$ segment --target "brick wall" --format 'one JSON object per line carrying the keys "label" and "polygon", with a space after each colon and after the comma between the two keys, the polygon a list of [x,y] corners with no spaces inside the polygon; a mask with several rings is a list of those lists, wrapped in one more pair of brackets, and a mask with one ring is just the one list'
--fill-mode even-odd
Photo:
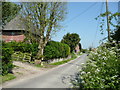
{"label": "brick wall", "polygon": [[23,35],[16,35],[12,36],[6,35],[2,35],[2,40],[6,42],[14,41],[19,42],[24,40],[25,38],[25,36]]}

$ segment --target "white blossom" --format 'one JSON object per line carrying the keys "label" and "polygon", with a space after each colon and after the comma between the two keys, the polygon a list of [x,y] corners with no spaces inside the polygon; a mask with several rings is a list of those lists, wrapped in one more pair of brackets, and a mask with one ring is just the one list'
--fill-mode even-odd
{"label": "white blossom", "polygon": [[99,72],[100,70],[97,68],[95,72]]}
{"label": "white blossom", "polygon": [[84,72],[83,70],[81,73],[82,75],[86,73]]}

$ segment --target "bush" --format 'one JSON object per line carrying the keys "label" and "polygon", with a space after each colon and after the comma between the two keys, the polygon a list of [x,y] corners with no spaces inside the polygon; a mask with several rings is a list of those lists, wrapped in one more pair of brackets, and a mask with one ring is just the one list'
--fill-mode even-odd
{"label": "bush", "polygon": [[66,44],[61,43],[59,42],[52,41],[48,42],[44,50],[45,61],[46,60],[56,58],[64,58],[68,56],[69,54],[70,56],[70,47]]}
{"label": "bush", "polygon": [[83,88],[81,87],[88,88],[113,88],[117,89],[120,88],[120,60],[119,62],[120,54],[120,48],[117,47],[119,46],[112,47],[100,46],[99,49],[98,47],[94,53],[92,50],[89,56],[90,60],[89,59],[87,63],[85,64],[87,65],[84,65],[82,70],[78,73],[78,75],[74,81],[73,79],[73,83],[74,87],[76,87]]}
{"label": "bush", "polygon": [[15,51],[13,52],[19,51],[23,53],[31,53],[31,56],[32,58],[35,57],[38,51],[38,43],[33,43],[31,44],[23,42],[8,42],[10,43],[6,43],[6,46],[11,48]]}
{"label": "bush", "polygon": [[3,42],[2,45],[3,46],[2,49],[2,75],[6,75],[6,74],[10,73],[13,67],[12,60],[11,61],[11,56],[13,52],[13,49],[9,47],[6,46],[8,45]]}
{"label": "bush", "polygon": [[86,53],[87,51],[87,49],[82,49],[81,51],[82,53]]}
{"label": "bush", "polygon": [[[27,61],[31,60],[31,58],[35,57],[38,51],[38,44],[36,43],[30,44],[22,42],[16,42],[12,41],[14,42],[9,42],[7,43],[3,42],[2,45],[2,58],[1,56],[2,60],[2,75],[5,75],[9,73],[9,71],[10,73],[13,67],[12,60],[13,58],[13,60],[17,59],[21,61],[22,60],[23,61]],[[15,53],[18,52],[20,53]],[[12,58],[11,56],[12,54]]]}

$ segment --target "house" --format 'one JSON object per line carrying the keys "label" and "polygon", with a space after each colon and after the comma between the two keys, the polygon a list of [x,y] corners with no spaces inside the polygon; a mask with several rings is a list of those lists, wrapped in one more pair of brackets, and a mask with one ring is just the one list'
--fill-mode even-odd
{"label": "house", "polygon": [[[25,25],[21,25],[22,23],[20,20],[19,16],[16,16],[16,17],[6,24],[2,30],[2,40],[6,42],[17,41],[15,42],[23,41],[25,39],[25,35],[23,34],[24,30],[23,26]],[[22,27],[21,28],[21,26],[22,26]]]}
{"label": "house", "polygon": [[75,53],[76,53],[80,52],[81,48],[81,43],[79,43],[75,48]]}
{"label": "house", "polygon": [[79,46],[78,44],[75,48],[75,53],[78,53],[80,51]]}
{"label": "house", "polygon": [[[30,27],[31,25],[31,31],[26,30],[25,27],[27,26],[25,26],[26,24],[25,20],[24,22],[21,20],[19,15],[16,16],[16,17],[6,24],[2,30],[2,40],[6,42],[16,41],[17,42],[24,41],[25,37],[26,39],[25,34],[28,36],[29,35],[31,37],[35,37],[37,42],[38,41],[37,38],[41,37],[39,36],[39,34],[40,36],[39,31],[35,31],[35,29],[33,25],[31,23]],[[32,35],[29,34],[30,31]]]}

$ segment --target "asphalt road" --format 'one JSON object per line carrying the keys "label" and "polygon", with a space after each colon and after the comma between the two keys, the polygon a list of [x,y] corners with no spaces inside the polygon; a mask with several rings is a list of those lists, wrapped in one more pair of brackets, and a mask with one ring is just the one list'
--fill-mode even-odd
{"label": "asphalt road", "polygon": [[63,65],[61,65],[45,72],[38,75],[37,76],[30,79],[25,80],[18,83],[14,83],[13,85],[10,85],[6,88],[69,88],[71,86],[70,81],[71,78],[75,76],[75,73],[77,73],[81,67],[81,63],[85,63],[87,59],[86,56],[86,54],[84,54],[82,55],[76,59],[69,62]]}

